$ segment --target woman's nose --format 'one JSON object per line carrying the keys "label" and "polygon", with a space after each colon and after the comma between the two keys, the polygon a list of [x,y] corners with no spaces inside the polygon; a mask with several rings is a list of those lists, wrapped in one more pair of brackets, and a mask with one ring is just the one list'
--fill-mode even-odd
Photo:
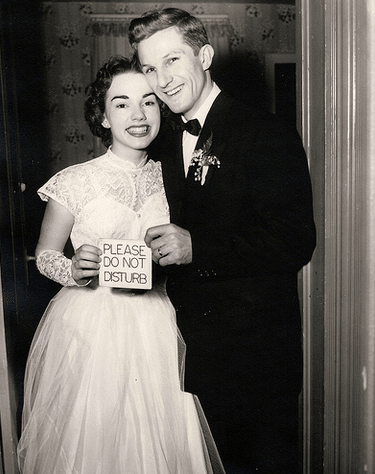
{"label": "woman's nose", "polygon": [[146,118],[145,112],[144,111],[141,107],[137,107],[133,112],[132,116],[132,120],[145,120]]}

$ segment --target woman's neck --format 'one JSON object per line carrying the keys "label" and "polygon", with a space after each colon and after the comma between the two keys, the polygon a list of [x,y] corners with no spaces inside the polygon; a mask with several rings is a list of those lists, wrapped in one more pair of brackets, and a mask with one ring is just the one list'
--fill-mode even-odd
{"label": "woman's neck", "polygon": [[147,151],[145,150],[138,150],[125,147],[117,146],[115,144],[111,146],[111,151],[118,157],[125,160],[126,161],[131,162],[137,166],[145,159],[147,155]]}

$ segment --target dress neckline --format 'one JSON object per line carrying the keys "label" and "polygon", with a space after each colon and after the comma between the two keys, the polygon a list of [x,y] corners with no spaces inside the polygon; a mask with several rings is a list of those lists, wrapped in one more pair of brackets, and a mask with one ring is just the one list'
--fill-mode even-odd
{"label": "dress neckline", "polygon": [[113,162],[115,162],[123,168],[127,168],[133,170],[140,169],[144,167],[148,161],[148,157],[147,153],[146,156],[137,164],[133,163],[133,162],[120,157],[114,153],[113,152],[110,146],[107,150],[107,155],[109,159]]}

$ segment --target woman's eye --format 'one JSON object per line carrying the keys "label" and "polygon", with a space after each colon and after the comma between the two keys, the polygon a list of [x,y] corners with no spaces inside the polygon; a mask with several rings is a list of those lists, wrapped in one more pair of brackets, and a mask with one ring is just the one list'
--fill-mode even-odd
{"label": "woman's eye", "polygon": [[143,105],[147,106],[151,106],[155,105],[155,101],[148,101]]}
{"label": "woman's eye", "polygon": [[120,103],[116,105],[116,108],[125,108],[128,106],[124,103]]}

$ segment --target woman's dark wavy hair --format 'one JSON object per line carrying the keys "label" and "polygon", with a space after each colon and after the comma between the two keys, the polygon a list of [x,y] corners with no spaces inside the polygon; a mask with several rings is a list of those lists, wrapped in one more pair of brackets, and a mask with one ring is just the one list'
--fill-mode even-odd
{"label": "woman's dark wavy hair", "polygon": [[133,49],[137,51],[138,44],[142,41],[150,37],[159,31],[172,27],[177,27],[182,35],[185,43],[193,49],[195,55],[197,55],[202,47],[209,42],[205,28],[201,21],[184,10],[176,8],[167,8],[165,9],[157,10],[146,12],[139,18],[133,19],[130,24],[129,31],[129,41]]}
{"label": "woman's dark wavy hair", "polygon": [[86,87],[85,91],[86,95],[86,100],[84,106],[84,112],[85,118],[93,135],[101,138],[103,144],[106,148],[112,144],[112,134],[111,129],[104,128],[102,124],[104,117],[106,94],[112,83],[113,78],[119,74],[131,72],[143,74],[135,58],[129,59],[120,55],[115,55],[110,57],[106,63],[101,67],[97,73],[95,81]]}

